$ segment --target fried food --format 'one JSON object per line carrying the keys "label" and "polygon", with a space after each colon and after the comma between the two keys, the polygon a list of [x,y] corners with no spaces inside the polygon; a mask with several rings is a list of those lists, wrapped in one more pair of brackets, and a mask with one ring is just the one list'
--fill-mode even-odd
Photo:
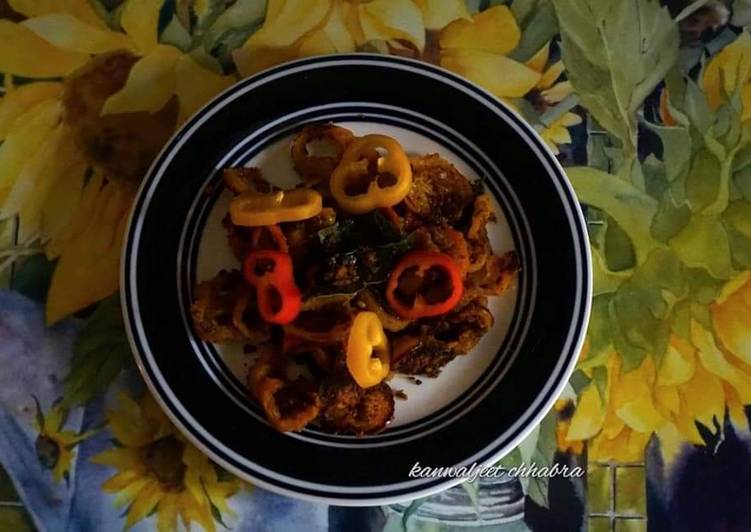
{"label": "fried food", "polygon": [[[384,430],[395,414],[394,393],[389,384],[389,373],[437,377],[452,359],[470,354],[495,323],[487,299],[507,291],[521,266],[514,251],[495,255],[486,229],[495,219],[491,198],[437,154],[409,158],[413,181],[406,196],[385,194],[363,213],[331,192],[331,175],[339,168],[342,152],[359,145],[353,133],[336,125],[306,126],[294,139],[291,150],[294,167],[307,183],[301,186],[314,190],[323,198],[320,213],[294,222],[278,219],[271,225],[245,227],[237,225],[227,215],[223,221],[231,249],[244,266],[242,271],[223,272],[197,286],[191,311],[196,335],[212,342],[242,342],[253,347],[253,359],[248,375],[248,391],[263,409],[270,424],[280,431],[298,431],[310,426],[328,432],[363,436]],[[228,168],[223,173],[224,186],[234,195],[265,194],[264,208],[275,216],[274,195],[293,197],[270,184],[257,168]],[[382,150],[366,150],[356,162],[388,183]],[[293,268],[284,267],[289,290],[272,289],[281,263]],[[333,152],[309,151],[310,144],[322,140],[332,143]],[[346,192],[354,198],[368,194],[369,187],[352,186]],[[394,139],[378,136],[380,143],[398,147]],[[294,306],[289,299],[292,286],[298,290]],[[271,319],[286,307],[285,321]]]}

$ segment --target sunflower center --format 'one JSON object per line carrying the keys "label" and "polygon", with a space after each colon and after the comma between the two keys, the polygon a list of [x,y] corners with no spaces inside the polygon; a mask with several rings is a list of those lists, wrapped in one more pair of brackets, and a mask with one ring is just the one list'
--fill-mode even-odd
{"label": "sunflower center", "polygon": [[174,436],[170,435],[154,442],[142,449],[143,459],[149,470],[157,479],[165,489],[172,491],[179,491],[184,489],[184,483],[186,467],[182,460],[183,452],[185,445]]}
{"label": "sunflower center", "polygon": [[41,434],[37,439],[35,445],[37,456],[42,466],[50,470],[55,468],[60,457],[61,451],[59,444],[56,441],[49,437]]}

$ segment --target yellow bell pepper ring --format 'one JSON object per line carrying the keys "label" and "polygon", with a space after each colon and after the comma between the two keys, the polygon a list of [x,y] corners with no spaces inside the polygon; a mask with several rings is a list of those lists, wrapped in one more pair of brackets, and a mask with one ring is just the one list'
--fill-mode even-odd
{"label": "yellow bell pepper ring", "polygon": [[390,353],[388,340],[377,314],[370,312],[364,311],[357,314],[353,322],[347,343],[346,358],[347,368],[355,381],[361,388],[367,388],[377,385],[389,374],[390,366]]}
{"label": "yellow bell pepper ring", "polygon": [[[342,209],[353,214],[362,214],[378,209],[392,206],[403,200],[408,194],[412,185],[412,170],[408,157],[398,141],[385,135],[372,134],[358,138],[351,142],[344,152],[341,161],[334,171],[330,181],[331,193]],[[375,177],[368,174],[373,171],[372,163],[375,163]],[[381,156],[379,150],[387,152]]]}
{"label": "yellow bell pepper ring", "polygon": [[322,210],[322,197],[318,192],[305,188],[282,190],[267,194],[253,191],[246,191],[232,199],[229,208],[230,217],[233,224],[240,226],[256,227],[261,226],[267,226],[279,223],[305,220],[320,214]]}

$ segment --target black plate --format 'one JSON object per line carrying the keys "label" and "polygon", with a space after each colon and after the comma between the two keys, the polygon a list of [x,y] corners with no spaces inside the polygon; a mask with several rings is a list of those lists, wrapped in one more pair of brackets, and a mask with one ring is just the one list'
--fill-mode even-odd
{"label": "black plate", "polygon": [[[491,463],[515,447],[548,410],[570,376],[583,341],[590,306],[591,282],[588,242],[579,205],[561,167],[532,130],[516,114],[491,95],[462,78],[427,64],[388,56],[346,55],[309,59],[287,64],[242,81],[215,99],[188,122],[161,153],[141,187],[129,225],[122,263],[122,301],[132,347],[143,376],[162,407],[186,436],[222,466],[259,485],[288,495],[346,505],[382,504],[427,495],[460,482],[459,478],[409,478],[412,465],[449,466]],[[450,365],[438,380],[449,389],[456,379],[472,377],[457,395],[414,398],[431,411],[409,413],[380,435],[362,438],[327,435],[311,429],[295,435],[279,433],[266,424],[256,406],[245,398],[242,384],[222,351],[195,338],[187,313],[194,282],[202,277],[202,255],[213,255],[206,232],[211,230],[211,213],[222,206],[219,168],[246,163],[283,144],[302,124],[323,121],[345,122],[369,130],[396,128],[439,148],[441,154],[464,163],[468,172],[483,179],[494,198],[507,235],[505,246],[516,248],[523,266],[512,300],[507,300],[508,318],[493,342],[468,355],[460,374]]]}

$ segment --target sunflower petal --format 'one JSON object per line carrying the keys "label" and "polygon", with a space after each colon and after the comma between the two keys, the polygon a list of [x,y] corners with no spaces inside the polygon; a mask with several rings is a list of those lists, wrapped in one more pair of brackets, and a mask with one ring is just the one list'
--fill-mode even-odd
{"label": "sunflower petal", "polygon": [[[535,87],[540,78],[540,74],[522,64],[501,55],[478,50],[462,49],[443,51],[441,57],[441,66],[460,74],[488,90],[499,97],[518,98],[523,96]],[[503,75],[499,75],[502,71]]]}
{"label": "sunflower petal", "polygon": [[547,102],[552,104],[560,102],[566,98],[574,92],[573,86],[570,81],[564,81],[557,83],[548,89],[542,91],[542,95]]}
{"label": "sunflower petal", "polygon": [[0,20],[0,72],[30,78],[51,78],[67,75],[82,65],[89,59],[88,55],[76,52],[60,50],[50,43],[37,35],[27,27],[4,20]]}
{"label": "sunflower petal", "polygon": [[596,435],[602,428],[605,419],[606,411],[599,393],[597,386],[590,384],[582,393],[579,398],[575,412],[570,424],[566,438],[568,440],[586,440]]}
{"label": "sunflower petal", "polygon": [[135,64],[131,70],[125,86],[106,101],[102,110],[102,115],[120,113],[147,112],[154,113],[163,108],[175,93],[175,66],[181,54],[176,48],[160,44]]}
{"label": "sunflower petal", "polygon": [[47,198],[42,206],[41,213],[42,217],[40,230],[43,239],[48,242],[60,235],[70,222],[80,200],[88,165],[84,160],[75,160],[65,166],[60,174],[52,184]]}
{"label": "sunflower petal", "polygon": [[46,15],[60,13],[68,14],[87,24],[102,28],[107,27],[104,21],[91,6],[90,0],[7,0],[10,7],[15,11],[29,18],[40,17]]}
{"label": "sunflower petal", "polygon": [[421,12],[411,0],[372,0],[374,1],[359,6],[360,21],[366,41],[401,39],[409,41],[422,51],[425,45],[425,28]]}
{"label": "sunflower petal", "polygon": [[537,87],[540,89],[549,89],[558,79],[565,70],[565,67],[562,61],[559,61],[552,65],[543,73],[542,77],[538,83]]}
{"label": "sunflower petal", "polygon": [[304,37],[311,34],[314,30],[322,28],[331,12],[331,8],[327,0],[290,0],[270,2],[267,9],[267,18],[263,27],[252,35],[241,47],[233,51],[233,60],[241,76],[248,76],[269,67],[298,57],[298,42]]}
{"label": "sunflower petal", "polygon": [[322,26],[330,12],[330,3],[326,0],[288,0],[278,7],[274,7],[274,15],[271,20],[267,20],[263,27],[252,36],[245,44],[251,46],[282,47],[291,45],[317,27]]}
{"label": "sunflower petal", "polygon": [[232,84],[235,80],[230,76],[223,76],[205,68],[194,60],[191,56],[186,54],[178,59],[175,69],[175,89],[180,105],[180,114],[179,123],[183,122],[212,98]]}
{"label": "sunflower petal", "polygon": [[458,19],[469,19],[470,16],[465,3],[463,0],[414,0],[422,12],[425,27],[430,30],[439,30],[445,27],[450,23]]}
{"label": "sunflower petal", "polygon": [[712,313],[714,330],[723,347],[747,364],[751,364],[751,330],[749,316],[751,312],[751,281],[749,275],[744,274],[728,282],[723,289],[720,297],[710,308]]}
{"label": "sunflower petal", "polygon": [[351,8],[339,2],[336,2],[326,23],[322,28],[315,30],[308,35],[302,38],[299,45],[299,56],[302,57],[335,53],[343,53],[355,51],[355,42],[347,27],[347,14],[346,9]]}
{"label": "sunflower petal", "polygon": [[177,530],[178,504],[179,498],[171,494],[169,494],[160,501],[157,513],[157,532],[172,532]]}
{"label": "sunflower petal", "polygon": [[525,63],[528,67],[537,72],[542,73],[548,61],[549,55],[550,46],[550,42],[548,42],[531,58]]}
{"label": "sunflower petal", "polygon": [[56,162],[64,132],[64,128],[60,125],[51,131],[37,147],[35,154],[23,167],[14,185],[6,199],[0,207],[0,217],[8,217],[20,214],[19,233],[19,240],[23,243],[27,242],[38,236],[41,228],[41,206],[46,199],[52,183],[55,178],[54,172],[59,171]]}
{"label": "sunflower petal", "polygon": [[5,139],[14,121],[20,116],[36,105],[45,100],[56,98],[61,92],[62,88],[62,84],[55,82],[38,82],[26,84],[7,92],[0,102],[0,141]]}
{"label": "sunflower petal", "polygon": [[133,50],[134,44],[132,40],[123,34],[92,26],[66,13],[48,15],[23,21],[21,24],[57,48],[68,51],[90,54],[97,54],[119,49]]}
{"label": "sunflower petal", "polygon": [[4,210],[13,210],[6,203],[9,195],[23,169],[27,162],[33,158],[41,144],[60,120],[61,112],[60,102],[54,100],[47,100],[38,104],[22,115],[16,120],[6,139],[0,147],[0,203]]}
{"label": "sunflower petal", "polygon": [[751,404],[751,377],[730,363],[716,345],[713,335],[696,321],[691,322],[691,330],[692,340],[698,351],[698,355],[705,368],[711,372],[729,383],[736,391],[744,404]]}
{"label": "sunflower petal", "polygon": [[744,30],[738,38],[715,55],[706,66],[703,74],[702,83],[711,108],[716,109],[724,99],[725,95],[729,95],[733,93],[739,83],[743,84],[751,74],[751,35]]}
{"label": "sunflower petal", "polygon": [[673,386],[685,383],[693,376],[695,360],[695,350],[693,346],[681,338],[675,336],[671,338],[670,343],[665,354],[662,358],[658,372],[657,381],[658,386]]}
{"label": "sunflower petal", "polygon": [[149,515],[159,503],[165,495],[158,482],[153,482],[146,485],[136,496],[128,510],[126,519],[125,528],[128,529]]}
{"label": "sunflower petal", "polygon": [[472,21],[462,20],[454,21],[441,32],[440,39],[441,48],[448,49],[477,50],[502,55],[507,54],[517,46],[521,37],[521,32],[513,15],[508,7],[501,5],[483,11],[474,16]]}
{"label": "sunflower petal", "polygon": [[163,4],[163,0],[127,0],[122,10],[120,21],[120,25],[128,36],[132,39],[139,51],[143,54],[149,53],[158,43],[158,27],[160,11]]}
{"label": "sunflower petal", "polygon": [[677,413],[680,408],[680,399],[677,387],[673,386],[656,386],[654,390],[655,406],[663,409],[663,415],[667,416],[672,413]]}
{"label": "sunflower petal", "polygon": [[681,398],[681,410],[677,419],[679,428],[690,440],[696,431],[692,421],[696,420],[709,427],[713,427],[713,420],[723,420],[725,405],[725,397],[721,381],[716,376],[705,369],[702,364],[697,364],[693,377],[686,383],[679,386],[679,394]]}
{"label": "sunflower petal", "polygon": [[111,183],[101,188],[99,195],[97,208],[83,232],[77,237],[67,242],[63,249],[52,278],[48,294],[46,309],[47,322],[51,324],[116,292],[119,285],[119,266],[120,252],[127,216],[134,193]]}

